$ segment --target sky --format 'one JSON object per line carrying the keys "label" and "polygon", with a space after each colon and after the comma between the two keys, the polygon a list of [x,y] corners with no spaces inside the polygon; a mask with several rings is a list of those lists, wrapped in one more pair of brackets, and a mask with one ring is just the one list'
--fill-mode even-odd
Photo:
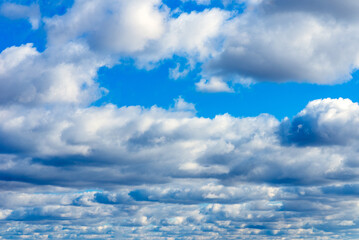
{"label": "sky", "polygon": [[355,0],[61,0],[0,0],[0,239],[292,239],[359,239],[359,95],[359,2]]}

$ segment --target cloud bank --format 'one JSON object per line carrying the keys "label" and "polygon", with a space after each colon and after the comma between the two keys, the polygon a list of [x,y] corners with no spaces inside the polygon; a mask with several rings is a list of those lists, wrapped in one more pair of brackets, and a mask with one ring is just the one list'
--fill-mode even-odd
{"label": "cloud bank", "polygon": [[[31,43],[8,47],[0,53],[0,200],[0,232],[3,239],[37,238],[83,239],[219,239],[248,238],[252,239],[307,238],[358,239],[358,150],[359,109],[358,104],[349,99],[320,99],[312,101],[292,119],[279,120],[268,114],[242,118],[224,114],[209,118],[196,115],[195,103],[189,103],[179,96],[172,107],[117,106],[109,103],[98,106],[92,103],[109,91],[99,85],[98,69],[105,67],[110,68],[128,58],[132,59],[136,67],[150,69],[175,56],[185,57],[189,73],[198,63],[201,67],[199,82],[194,83],[197,90],[205,92],[233,92],[229,79],[250,78],[254,81],[292,81],[325,84],[332,84],[348,81],[357,66],[357,18],[355,12],[358,6],[354,1],[332,2],[316,1],[250,1],[228,2],[221,8],[213,8],[209,1],[196,1],[206,8],[202,11],[185,12],[178,9],[172,9],[159,0],[114,1],[78,0],[62,15],[40,18],[36,5],[26,6],[6,3],[1,7],[3,15],[14,18],[28,18],[35,30],[42,21],[48,37],[46,49],[40,53]],[[232,4],[246,4],[243,13],[224,7]]]}

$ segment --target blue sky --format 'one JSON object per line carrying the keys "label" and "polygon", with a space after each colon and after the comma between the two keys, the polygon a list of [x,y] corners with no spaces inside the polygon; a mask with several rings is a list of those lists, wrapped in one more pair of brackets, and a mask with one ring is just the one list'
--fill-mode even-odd
{"label": "blue sky", "polygon": [[150,71],[140,70],[133,66],[117,66],[111,69],[105,68],[100,70],[99,75],[99,80],[103,86],[111,90],[108,94],[99,100],[96,105],[107,103],[114,103],[119,106],[134,105],[138,105],[149,107],[155,105],[166,108],[173,104],[173,99],[180,96],[192,103],[196,103],[197,115],[205,117],[214,117],[215,115],[227,113],[237,117],[256,116],[262,113],[268,113],[273,115],[280,119],[287,117],[292,117],[306,106],[309,101],[322,98],[348,98],[354,101],[358,101],[357,89],[359,88],[356,74],[353,74],[353,80],[342,84],[334,85],[325,85],[294,83],[292,82],[279,84],[270,82],[255,84],[248,86],[238,86],[235,93],[206,93],[198,92],[193,84],[193,78],[196,78],[195,74],[188,76],[185,79],[175,80],[168,79],[168,69],[172,67],[175,63],[170,61]]}
{"label": "blue sky", "polygon": [[0,239],[302,239],[358,239],[359,185],[358,179],[359,99],[357,94],[359,86],[359,33],[358,2],[354,0],[329,1],[317,0],[65,0],[59,1],[3,0],[0,4]]}

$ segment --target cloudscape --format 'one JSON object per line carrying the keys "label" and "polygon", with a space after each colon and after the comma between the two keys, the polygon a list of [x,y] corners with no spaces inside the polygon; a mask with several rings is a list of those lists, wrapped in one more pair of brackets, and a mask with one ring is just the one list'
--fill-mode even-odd
{"label": "cloudscape", "polygon": [[1,0],[0,8],[0,239],[350,239],[359,239],[359,71],[359,2],[355,0],[64,0],[55,1],[36,0]]}

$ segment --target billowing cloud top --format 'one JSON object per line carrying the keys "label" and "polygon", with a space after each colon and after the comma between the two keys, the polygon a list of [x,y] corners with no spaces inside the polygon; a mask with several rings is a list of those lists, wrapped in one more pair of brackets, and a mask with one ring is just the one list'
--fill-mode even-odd
{"label": "billowing cloud top", "polygon": [[[174,67],[169,69],[168,82],[190,76],[192,89],[197,94],[237,94],[238,85],[247,87],[265,81],[310,83],[330,85],[349,81],[358,67],[358,16],[359,4],[355,1],[294,0],[248,1],[179,1],[175,4],[159,0],[76,0],[68,6],[64,3],[20,5],[15,1],[9,1],[0,6],[1,20],[10,25],[15,21],[29,21],[29,31],[37,32],[36,38],[47,38],[42,51],[36,43],[26,42],[4,47],[0,54],[0,229],[1,239],[224,239],[305,239],[358,239],[358,179],[359,105],[348,98],[324,98],[311,101],[294,117],[281,120],[267,113],[249,117],[236,117],[227,113],[205,118],[196,108],[195,96],[192,104],[184,96],[177,96],[169,107],[121,106],[112,102],[96,102],[114,89],[106,88],[102,70],[114,71],[120,66],[143,73],[172,61]],[[61,4],[65,10],[51,15],[51,9],[58,9]]]}

